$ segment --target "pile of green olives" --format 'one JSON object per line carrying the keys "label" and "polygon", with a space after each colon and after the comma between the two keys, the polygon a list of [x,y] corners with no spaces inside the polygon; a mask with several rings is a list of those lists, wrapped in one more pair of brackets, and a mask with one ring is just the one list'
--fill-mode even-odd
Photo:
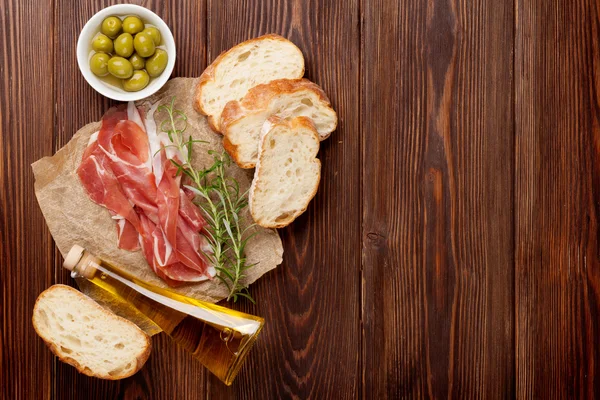
{"label": "pile of green olives", "polygon": [[101,25],[101,31],[92,39],[92,48],[94,52],[90,60],[90,70],[99,77],[106,77],[110,75],[121,80],[123,89],[127,91],[138,91],[144,89],[149,83],[151,78],[157,77],[165,70],[168,60],[167,52],[159,47],[162,40],[161,32],[155,27],[148,26],[137,16],[128,16],[122,19],[115,16],[105,18]]}

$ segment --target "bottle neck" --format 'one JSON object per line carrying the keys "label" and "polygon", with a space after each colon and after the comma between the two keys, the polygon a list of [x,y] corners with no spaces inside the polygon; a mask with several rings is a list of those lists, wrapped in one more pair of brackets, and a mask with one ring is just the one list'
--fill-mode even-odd
{"label": "bottle neck", "polygon": [[75,266],[72,271],[72,275],[83,277],[87,279],[92,279],[98,271],[98,267],[101,262],[99,258],[88,252],[84,251],[82,254],[80,259]]}

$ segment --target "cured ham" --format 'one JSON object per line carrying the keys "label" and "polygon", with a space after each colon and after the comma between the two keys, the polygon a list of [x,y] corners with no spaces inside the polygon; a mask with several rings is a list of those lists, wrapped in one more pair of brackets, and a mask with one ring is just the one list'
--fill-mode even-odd
{"label": "cured ham", "polygon": [[110,109],[103,118],[100,131],[92,136],[77,172],[79,177],[91,200],[108,209],[116,223],[119,248],[133,251],[141,249],[152,270],[169,285],[175,286],[184,282],[196,282],[212,278],[215,274],[215,269],[207,263],[205,255],[206,243],[201,233],[206,224],[198,208],[192,201],[194,194],[188,190],[181,189],[181,177],[171,159],[181,164],[183,155],[171,147],[165,147],[169,144],[167,135],[158,134],[152,117],[155,107],[149,109],[149,118],[145,119],[132,102],[127,105]]}
{"label": "cured ham", "polygon": [[[129,250],[136,250],[138,247],[137,233],[140,228],[140,224],[138,216],[126,195],[121,188],[117,179],[109,165],[106,157],[95,141],[88,146],[77,172],[84,187],[87,191],[92,201],[104,206],[110,211],[114,218],[120,220],[117,224],[117,230],[119,241],[119,247]],[[131,237],[134,233],[135,231],[135,238]]]}

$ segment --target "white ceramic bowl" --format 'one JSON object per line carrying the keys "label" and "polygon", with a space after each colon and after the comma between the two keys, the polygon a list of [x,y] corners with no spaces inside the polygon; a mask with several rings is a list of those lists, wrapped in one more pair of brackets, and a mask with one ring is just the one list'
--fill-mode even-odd
{"label": "white ceramic bowl", "polygon": [[[77,59],[79,68],[86,81],[99,93],[109,98],[120,101],[133,101],[145,98],[153,94],[161,88],[168,80],[173,70],[176,57],[176,51],[174,39],[172,33],[166,23],[157,15],[151,11],[143,7],[131,4],[120,4],[111,6],[103,9],[95,14],[85,25],[79,36],[77,44]],[[120,88],[115,87],[104,82],[90,71],[89,62],[91,50],[91,42],[93,38],[100,30],[102,21],[107,17],[112,16],[118,16],[122,17],[128,15],[137,15],[146,23],[152,24],[158,28],[161,33],[165,49],[168,55],[168,61],[166,69],[160,76],[151,79],[147,87],[140,91],[134,92],[127,92]]]}

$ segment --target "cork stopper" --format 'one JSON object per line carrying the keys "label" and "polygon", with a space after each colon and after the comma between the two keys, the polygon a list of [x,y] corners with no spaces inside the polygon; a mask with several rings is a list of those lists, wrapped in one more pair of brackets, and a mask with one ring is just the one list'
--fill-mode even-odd
{"label": "cork stopper", "polygon": [[74,245],[65,258],[63,265],[63,267],[71,271],[74,271],[76,275],[84,277],[89,279],[93,278],[97,270],[95,267],[99,264],[100,260],[88,252],[82,247],[78,245]]}
{"label": "cork stopper", "polygon": [[71,271],[75,268],[81,259],[86,249],[78,245],[73,245],[71,249],[68,253],[64,260],[63,267]]}

